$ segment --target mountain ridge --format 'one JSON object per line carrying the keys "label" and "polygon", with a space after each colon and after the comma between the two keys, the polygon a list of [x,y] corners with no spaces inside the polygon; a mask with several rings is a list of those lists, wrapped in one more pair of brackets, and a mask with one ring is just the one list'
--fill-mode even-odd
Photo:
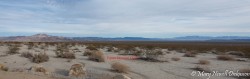
{"label": "mountain ridge", "polygon": [[250,37],[246,36],[218,36],[214,37],[210,36],[186,36],[182,37],[166,38],[153,38],[135,37],[117,37],[113,38],[97,37],[70,37],[54,36],[46,34],[40,33],[41,34],[37,34],[29,36],[14,36],[4,37],[0,37],[0,41],[14,41],[35,42],[52,42],[69,41],[225,41],[249,41],[250,43]]}

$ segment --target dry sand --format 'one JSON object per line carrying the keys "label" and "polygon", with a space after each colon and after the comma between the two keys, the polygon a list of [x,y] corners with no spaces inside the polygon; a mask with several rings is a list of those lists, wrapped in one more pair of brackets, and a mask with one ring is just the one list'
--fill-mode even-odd
{"label": "dry sand", "polygon": [[[127,74],[125,74],[134,79],[204,79],[208,78],[208,76],[202,77],[195,75],[197,76],[193,76],[189,75],[195,70],[191,69],[196,66],[199,59],[205,59],[210,61],[212,63],[209,65],[207,65],[210,69],[215,71],[224,72],[225,70],[229,70],[236,71],[243,68],[249,68],[250,66],[249,59],[245,62],[239,61],[221,61],[216,59],[217,54],[216,56],[215,54],[203,53],[200,54],[195,57],[183,57],[183,53],[179,53],[175,51],[170,51],[171,53],[164,56],[166,58],[170,61],[168,62],[149,62],[141,60],[108,60],[104,63],[95,62],[88,60],[89,59],[85,56],[81,56],[85,49],[85,46],[75,46],[82,52],[79,52],[75,53],[76,57],[77,58],[70,61],[72,62],[66,62],[70,59],[58,58],[56,58],[55,52],[54,54],[55,47],[49,47],[49,48],[46,52],[49,56],[50,58],[48,62],[41,63],[45,68],[49,70],[50,73],[56,74],[56,77],[68,77],[68,71],[71,66],[72,65],[76,63],[85,63],[86,65],[87,72],[98,75],[113,75],[118,74],[118,73],[111,71],[111,69],[110,64],[115,61],[118,61],[128,65],[131,69],[131,73]],[[4,56],[0,57],[0,64],[4,64],[8,67],[10,71],[17,69],[28,69],[36,63],[30,63],[29,59],[22,57],[20,57],[20,54],[14,54],[16,55],[12,55]],[[45,75],[33,75],[29,73],[23,72],[0,72],[0,79],[50,79],[49,76]],[[209,79],[237,79],[237,77],[219,76],[213,76]],[[7,50],[7,46],[0,46],[0,55],[4,55]],[[111,52],[105,52],[105,50],[101,50],[104,51],[106,56],[120,56],[115,53]],[[42,50],[38,48],[33,49],[35,50],[30,50],[30,52],[37,53],[44,50]],[[179,61],[171,61],[172,56],[173,57],[178,57],[182,59]],[[22,46],[20,52],[24,52],[28,51],[26,46]]]}

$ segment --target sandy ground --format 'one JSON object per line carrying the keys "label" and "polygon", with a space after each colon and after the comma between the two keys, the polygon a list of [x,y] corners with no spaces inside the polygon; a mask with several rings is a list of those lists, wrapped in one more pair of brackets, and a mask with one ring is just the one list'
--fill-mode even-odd
{"label": "sandy ground", "polygon": [[[55,47],[49,47],[49,49],[45,51],[50,57],[49,61],[47,62],[41,63],[41,66],[42,65],[57,77],[67,77],[68,75],[68,71],[73,64],[78,63],[85,63],[86,65],[87,72],[104,75],[114,75],[119,73],[113,72],[111,70],[110,64],[115,61],[118,61],[126,64],[130,67],[131,71],[129,74],[125,74],[134,79],[206,79],[209,77],[207,76],[202,76],[202,77],[197,75],[193,76],[189,75],[193,72],[197,72],[191,68],[193,68],[198,65],[197,63],[199,59],[205,59],[210,61],[211,63],[210,65],[206,65],[213,71],[224,72],[227,70],[234,71],[236,71],[243,68],[249,68],[250,66],[250,62],[248,59],[246,62],[236,61],[221,61],[216,59],[217,55],[213,54],[203,53],[200,54],[195,57],[183,57],[183,53],[179,53],[175,51],[171,51],[170,55],[169,53],[164,56],[170,61],[168,62],[149,62],[141,60],[108,60],[104,63],[95,62],[88,60],[87,56],[82,56],[83,51],[84,53],[85,47],[83,46],[75,46],[82,52],[79,52],[75,53],[76,57],[77,58],[70,61],[72,62],[68,62],[68,59],[59,58],[55,58],[55,52],[54,54]],[[28,59],[20,56],[20,54],[14,54],[16,55],[12,55],[4,56],[0,57],[0,64],[4,64],[4,65],[8,66],[10,71],[17,69],[28,69],[32,66],[36,64],[35,63],[31,63]],[[24,73],[18,72],[0,72],[0,79],[50,79],[48,76],[44,75],[40,75],[38,76],[23,72]],[[210,79],[237,79],[237,77],[219,76],[211,76]],[[7,50],[7,46],[0,46],[0,55],[4,55],[4,54]],[[115,53],[111,52],[105,52],[105,50],[101,50],[104,51],[106,56],[120,56]],[[37,53],[40,51],[42,52],[44,51],[38,48],[33,49],[35,50],[30,50],[30,52]],[[179,61],[171,61],[172,56],[173,57],[178,57],[182,59]],[[26,46],[22,46],[20,52],[24,52],[28,51]],[[30,78],[22,78],[27,76]],[[14,75],[16,76],[11,76]]]}
{"label": "sandy ground", "polygon": [[34,75],[25,73],[17,72],[6,72],[0,71],[0,79],[54,79],[49,77],[44,76]]}

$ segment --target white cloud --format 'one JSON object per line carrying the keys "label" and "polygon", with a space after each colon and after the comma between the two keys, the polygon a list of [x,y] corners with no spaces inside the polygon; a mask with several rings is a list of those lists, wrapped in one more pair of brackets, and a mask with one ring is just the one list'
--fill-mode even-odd
{"label": "white cloud", "polygon": [[91,35],[102,36],[107,36],[105,35],[114,36],[124,36],[128,35],[137,36],[151,37],[155,34],[156,37],[163,36],[170,33],[202,32],[250,32],[249,22],[250,18],[250,1],[246,0],[203,0],[199,1],[195,0],[180,0],[176,1],[170,0],[35,0],[37,1],[29,0],[25,0],[21,1],[17,0],[2,0],[0,3],[0,23],[1,23],[0,27],[2,27],[1,31],[12,32],[40,32],[63,33],[74,33]]}

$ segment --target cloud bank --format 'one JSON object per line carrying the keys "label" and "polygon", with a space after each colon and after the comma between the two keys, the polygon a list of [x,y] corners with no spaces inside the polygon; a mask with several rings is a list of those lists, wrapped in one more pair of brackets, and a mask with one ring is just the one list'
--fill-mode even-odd
{"label": "cloud bank", "polygon": [[215,36],[219,33],[222,35],[245,35],[250,32],[250,1],[246,0],[177,0],[179,1],[173,0],[1,0],[0,3],[0,32],[18,32],[41,33],[69,33],[76,34],[84,36],[92,36],[115,37],[131,36],[152,37],[164,37],[187,34],[194,35],[208,35]]}

